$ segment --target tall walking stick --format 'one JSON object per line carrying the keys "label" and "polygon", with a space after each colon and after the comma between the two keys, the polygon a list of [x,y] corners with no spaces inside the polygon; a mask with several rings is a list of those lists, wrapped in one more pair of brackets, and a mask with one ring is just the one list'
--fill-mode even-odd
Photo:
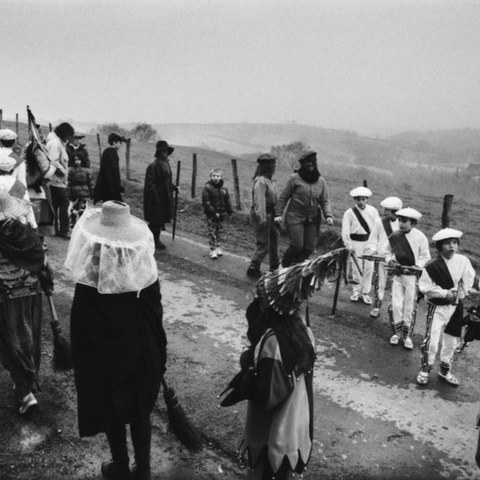
{"label": "tall walking stick", "polygon": [[178,199],[179,191],[179,184],[180,178],[181,162],[177,160],[176,182],[176,188],[174,202],[174,214],[173,219],[172,236],[172,240],[174,240],[175,236],[177,220]]}

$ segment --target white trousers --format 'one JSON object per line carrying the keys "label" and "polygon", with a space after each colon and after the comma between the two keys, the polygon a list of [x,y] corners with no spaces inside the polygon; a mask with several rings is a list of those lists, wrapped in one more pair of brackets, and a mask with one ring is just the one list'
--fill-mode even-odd
{"label": "white trousers", "polygon": [[384,294],[388,277],[388,273],[386,269],[386,265],[384,262],[380,262],[378,268],[379,275],[378,282],[378,297],[381,302],[384,298]]}
{"label": "white trousers", "polygon": [[392,300],[391,298],[393,318],[395,324],[403,323],[405,327],[410,327],[412,320],[412,313],[413,311],[416,293],[416,275],[394,275],[392,282]]}
{"label": "white trousers", "polygon": [[455,310],[456,305],[448,305],[436,306],[429,303],[428,308],[426,330],[425,337],[421,347],[422,353],[422,370],[428,371],[428,367],[433,365],[438,351],[440,340],[441,342],[440,361],[445,364],[451,364],[455,351],[460,342],[460,339],[444,332],[444,330]]}
{"label": "white trousers", "polygon": [[372,280],[373,266],[373,262],[360,259],[360,256],[370,253],[367,247],[367,242],[352,241],[352,247],[358,259],[359,264],[363,271],[363,275],[361,275],[352,259],[350,259],[352,272],[352,293],[355,295],[366,295],[370,293]]}

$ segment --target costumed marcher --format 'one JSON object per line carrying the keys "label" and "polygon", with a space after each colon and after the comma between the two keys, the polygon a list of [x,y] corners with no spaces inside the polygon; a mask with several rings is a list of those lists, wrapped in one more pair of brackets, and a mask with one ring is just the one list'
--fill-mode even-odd
{"label": "costumed marcher", "polygon": [[48,135],[46,145],[48,157],[51,163],[56,169],[54,174],[50,177],[49,182],[50,189],[54,214],[54,223],[55,235],[64,238],[69,238],[69,225],[68,212],[69,202],[67,194],[68,157],[65,146],[71,139],[74,134],[74,129],[69,123],[65,122],[60,124]]}
{"label": "costumed marcher", "polygon": [[78,220],[84,212],[87,206],[88,199],[92,197],[93,193],[93,180],[91,171],[89,167],[83,165],[80,157],[75,157],[73,166],[69,167],[68,174],[68,182],[67,191],[68,197],[71,203],[69,216],[70,224],[70,228],[73,228]]}
{"label": "costumed marcher", "polygon": [[408,207],[397,210],[397,216],[399,223],[399,229],[390,235],[386,248],[386,262],[393,271],[393,277],[391,291],[391,305],[389,312],[392,331],[392,335],[389,341],[391,345],[398,345],[401,338],[405,349],[412,350],[414,345],[412,339],[415,324],[416,308],[418,293],[417,286],[419,277],[423,268],[431,257],[427,237],[416,226],[423,214],[412,208]]}
{"label": "costumed marcher", "polygon": [[[16,198],[23,199],[28,202],[30,200],[27,187],[26,164],[23,158],[13,150],[17,137],[16,133],[9,129],[2,129],[0,132],[0,187]],[[37,228],[37,224],[32,206],[29,203],[29,210],[26,219],[27,223],[33,228]]]}
{"label": "costumed marcher", "polygon": [[475,272],[469,259],[465,256],[457,253],[462,232],[451,228],[444,228],[431,237],[439,253],[437,257],[427,264],[420,278],[419,289],[425,295],[428,305],[425,336],[422,345],[422,367],[417,377],[417,383],[424,385],[428,383],[430,370],[432,370],[440,340],[442,344],[440,354],[440,368],[439,375],[441,379],[454,386],[458,386],[458,380],[450,371],[455,350],[459,344],[463,322],[463,307],[462,300],[467,296],[473,285],[475,277]]}
{"label": "costumed marcher", "polygon": [[268,153],[260,155],[257,159],[257,167],[253,178],[252,193],[252,202],[250,215],[250,219],[255,232],[256,242],[256,247],[246,273],[249,277],[258,278],[261,276],[261,263],[268,253],[270,266],[270,270],[275,270],[279,267],[278,246],[278,242],[279,232],[274,220],[275,218],[275,208],[277,201],[277,190],[273,178],[275,171],[277,157]]}
{"label": "costumed marcher", "polygon": [[27,218],[31,215],[31,206],[26,200],[16,198],[9,194],[5,188],[0,188],[0,359],[5,369],[9,371],[13,383],[19,414],[24,415],[38,403],[35,394],[39,388],[39,373],[41,358],[42,320],[42,297],[40,289],[39,275],[45,263],[45,257],[42,240],[27,222]]}
{"label": "costumed marcher", "polygon": [[78,132],[76,132],[72,138],[68,143],[66,147],[67,154],[69,159],[68,163],[68,167],[71,167],[75,165],[75,160],[80,158],[81,166],[85,168],[90,168],[90,161],[88,152],[85,147],[87,146],[79,141],[85,137],[85,135]]}
{"label": "costumed marcher", "polygon": [[120,169],[120,163],[118,152],[122,144],[127,141],[125,137],[121,136],[116,133],[110,133],[108,136],[108,142],[109,146],[103,151],[100,163],[100,167],[94,189],[93,196],[94,204],[103,201],[114,200],[123,201],[124,188],[121,180]]}
{"label": "costumed marcher", "polygon": [[159,140],[156,145],[156,149],[154,161],[148,165],[145,176],[143,204],[144,208],[144,217],[148,224],[154,238],[155,246],[158,249],[166,249],[165,244],[160,240],[161,232],[165,230],[165,225],[170,223],[174,214],[174,193],[179,189],[172,181],[172,172],[168,157],[173,153],[174,149],[165,140]]}
{"label": "costumed marcher", "polygon": [[333,263],[344,262],[346,250],[341,249],[310,260],[272,272],[265,273],[256,284],[255,298],[248,307],[246,313],[248,324],[247,336],[251,346],[240,355],[240,371],[232,380],[225,391],[219,397],[228,392],[220,405],[226,408],[243,400],[249,400],[243,436],[239,449],[242,456],[247,455],[249,468],[247,479],[252,480],[285,480],[302,474],[311,458],[313,439],[313,397],[312,382],[315,357],[315,341],[309,325],[307,304],[303,318],[303,308],[308,297],[320,287]]}
{"label": "costumed marcher", "polygon": [[321,175],[318,169],[316,152],[308,151],[299,158],[300,167],[289,179],[278,200],[276,221],[281,223],[283,213],[286,227],[290,240],[290,244],[285,253],[282,260],[282,266],[287,267],[294,263],[300,262],[308,258],[314,251],[318,242],[322,212],[329,226],[333,224],[332,214],[326,181]]}
{"label": "costumed marcher", "polygon": [[70,318],[72,355],[77,396],[79,435],[83,437],[105,432],[113,460],[102,464],[101,472],[107,479],[126,480],[131,478],[125,424],[129,424],[135,459],[132,477],[138,480],[150,480],[151,413],[157,398],[166,363],[166,338],[162,323],[163,314],[153,238],[146,224],[131,214],[128,204],[116,201],[106,201],[101,208],[87,209],[74,227],[65,263],[76,284]]}
{"label": "costumed marcher", "polygon": [[224,186],[224,182],[222,178],[222,170],[219,168],[213,168],[210,173],[210,180],[206,183],[202,193],[202,201],[207,220],[207,224],[210,252],[210,258],[215,259],[224,254],[220,246],[224,236],[224,228],[223,223],[225,214],[230,216],[234,213],[231,204],[228,189]]}
{"label": "costumed marcher", "polygon": [[[377,224],[374,233],[372,234],[377,256],[386,258],[386,250],[389,243],[389,238],[391,234],[399,229],[399,223],[397,217],[396,212],[401,209],[403,205],[401,200],[397,197],[387,197],[379,203],[383,209],[383,214],[380,220]],[[375,318],[379,316],[383,301],[388,276],[385,261],[378,261],[374,268],[373,275],[374,279],[373,283],[377,290],[375,293],[373,308],[370,313],[371,317]],[[377,272],[374,271],[377,267]]]}
{"label": "costumed marcher", "polygon": [[[355,203],[353,207],[346,210],[343,216],[342,225],[342,239],[346,248],[353,252],[358,257],[365,255],[369,255],[373,252],[371,240],[371,234],[380,219],[378,211],[375,207],[368,205],[368,199],[373,194],[369,188],[361,186],[350,191],[350,195],[353,199]],[[352,294],[349,301],[356,302],[361,298],[364,303],[368,305],[372,305],[372,300],[370,296],[373,267],[372,261],[363,261],[362,268],[364,272],[359,272],[358,268],[354,262],[349,263],[352,270]]]}

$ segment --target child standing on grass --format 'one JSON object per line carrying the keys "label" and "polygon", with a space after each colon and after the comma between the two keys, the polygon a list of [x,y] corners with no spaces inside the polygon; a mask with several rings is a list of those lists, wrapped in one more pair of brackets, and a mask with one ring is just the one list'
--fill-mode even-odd
{"label": "child standing on grass", "polygon": [[225,213],[230,216],[233,212],[228,191],[224,186],[222,175],[222,170],[219,168],[213,168],[210,173],[210,180],[206,183],[202,193],[202,201],[207,219],[207,223],[210,252],[210,258],[216,259],[223,254],[220,244],[223,240],[224,232],[223,222]]}
{"label": "child standing on grass", "polygon": [[93,191],[93,181],[91,171],[88,167],[83,164],[81,158],[75,156],[73,166],[69,167],[67,186],[67,191],[68,197],[71,203],[69,218],[70,227],[72,230],[76,223],[86,209],[88,199],[92,197]]}

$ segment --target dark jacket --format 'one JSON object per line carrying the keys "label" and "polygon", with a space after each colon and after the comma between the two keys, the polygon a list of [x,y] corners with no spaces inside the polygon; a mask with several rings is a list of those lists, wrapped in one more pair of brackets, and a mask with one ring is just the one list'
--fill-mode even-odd
{"label": "dark jacket", "polygon": [[77,157],[81,160],[81,166],[83,167],[90,168],[90,161],[89,156],[84,144],[80,143],[76,149],[72,144],[68,143],[66,147],[66,150],[69,158],[68,163],[68,167],[74,166],[74,162]]}
{"label": "dark jacket", "polygon": [[73,201],[79,199],[86,199],[91,197],[93,193],[93,180],[91,172],[89,168],[71,166],[69,169],[68,175],[67,192],[69,199]]}
{"label": "dark jacket", "polygon": [[170,165],[168,160],[155,159],[152,163],[149,164],[146,170],[144,189],[144,217],[147,222],[155,226],[162,226],[167,223],[170,223],[173,213],[173,191],[177,188],[172,183],[172,174]]}
{"label": "dark jacket", "polygon": [[213,218],[217,213],[220,214],[220,219],[223,219],[224,214],[232,215],[233,211],[231,205],[229,193],[227,189],[223,187],[224,183],[222,179],[216,184],[210,180],[206,183],[202,193],[202,201],[205,213],[208,218]]}
{"label": "dark jacket", "polygon": [[124,190],[121,180],[120,173],[118,150],[112,147],[108,147],[103,152],[100,164],[100,168],[95,186],[93,195],[94,203],[101,201],[114,200],[123,201],[122,194]]}
{"label": "dark jacket", "polygon": [[138,414],[149,414],[153,408],[159,391],[160,381],[165,371],[167,342],[162,323],[163,315],[160,290],[158,281],[141,291],[140,295],[135,292],[116,294],[101,294],[94,288],[80,284],[76,286],[71,312],[71,344],[77,394],[79,436],[90,436],[104,431],[111,423],[113,417],[129,424]]}

